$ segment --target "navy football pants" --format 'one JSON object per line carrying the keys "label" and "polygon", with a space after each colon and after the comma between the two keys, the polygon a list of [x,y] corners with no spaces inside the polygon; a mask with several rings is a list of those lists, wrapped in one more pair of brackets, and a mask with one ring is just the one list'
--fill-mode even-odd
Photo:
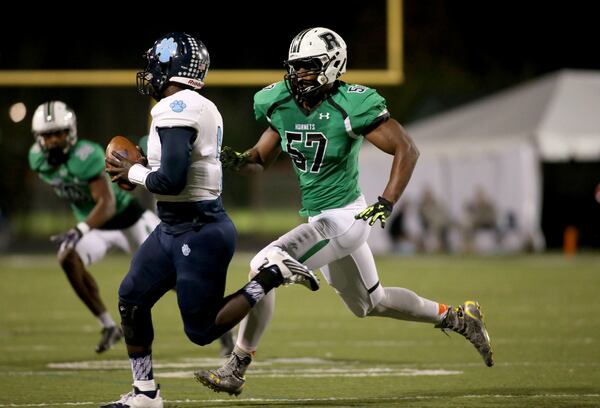
{"label": "navy football pants", "polygon": [[192,230],[175,235],[165,232],[163,223],[159,224],[134,255],[129,271],[123,280],[119,289],[119,297],[121,302],[131,305],[143,306],[149,309],[170,289],[176,288],[178,303],[184,325],[185,332],[191,341],[200,345],[209,344],[228,329],[215,326],[214,321],[216,315],[222,306],[226,282],[227,268],[235,250],[236,232],[234,225],[226,214],[217,216],[217,221],[203,225],[197,230]]}

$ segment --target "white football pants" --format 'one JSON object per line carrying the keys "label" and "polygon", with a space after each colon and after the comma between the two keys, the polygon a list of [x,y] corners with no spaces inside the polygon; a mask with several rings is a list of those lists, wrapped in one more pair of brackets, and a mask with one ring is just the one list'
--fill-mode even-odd
{"label": "white football pants", "polygon": [[[371,228],[366,221],[353,218],[368,205],[362,195],[355,201],[342,208],[327,210],[316,216],[309,218],[308,223],[302,224],[282,236],[260,251],[251,261],[251,277],[258,273],[258,269],[264,262],[266,252],[273,246],[280,247],[312,270],[319,268],[327,283],[334,288],[351,312],[358,317],[373,316],[391,317],[396,319],[435,323],[441,320],[438,314],[438,303],[421,297],[408,289],[391,287],[386,289],[380,284],[374,259],[371,250],[366,242]],[[275,305],[275,291],[273,290],[254,306],[248,315],[240,324],[237,345],[248,352],[256,351],[258,344],[272,317]]]}
{"label": "white football pants", "polygon": [[160,222],[160,219],[151,210],[146,210],[135,224],[127,228],[120,230],[110,230],[92,229],[80,239],[75,248],[83,263],[86,267],[102,259],[110,248],[119,248],[127,253],[135,252]]}

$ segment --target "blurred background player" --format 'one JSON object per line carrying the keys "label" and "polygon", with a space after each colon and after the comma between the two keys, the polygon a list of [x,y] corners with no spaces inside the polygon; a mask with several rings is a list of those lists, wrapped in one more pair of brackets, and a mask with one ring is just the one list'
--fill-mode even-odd
{"label": "blurred background player", "polygon": [[[271,85],[257,92],[254,98],[255,118],[268,126],[255,146],[244,153],[238,153],[225,146],[221,159],[224,166],[247,172],[259,172],[270,165],[283,150],[291,157],[302,195],[301,216],[308,217],[308,222],[295,228],[261,250],[251,262],[251,276],[256,273],[266,253],[274,248],[281,248],[310,269],[320,268],[327,283],[333,287],[351,312],[358,317],[376,316],[431,323],[440,328],[459,332],[475,346],[489,367],[493,364],[491,347],[478,304],[472,300],[454,308],[421,297],[409,289],[383,286],[380,282],[373,256],[367,242],[371,227],[378,219],[383,227],[410,178],[418,157],[418,151],[413,142],[398,122],[390,117],[384,99],[375,90],[359,85],[348,84],[337,80],[346,70],[347,54],[345,41],[332,30],[320,27],[303,30],[291,42],[285,80]],[[236,346],[229,360],[220,369],[195,372],[197,380],[216,391],[239,395],[245,382],[244,376],[274,311],[275,299],[274,292],[269,292],[241,323]],[[358,155],[364,139],[394,158],[386,187],[375,203],[368,206],[358,184]]]}
{"label": "blurred background player", "polygon": [[185,33],[173,32],[158,39],[145,55],[148,67],[137,74],[138,92],[152,97],[158,102],[151,111],[152,119],[148,140],[148,157],[134,162],[113,151],[113,157],[106,157],[107,170],[114,181],[124,180],[141,185],[156,196],[160,223],[134,256],[129,269],[119,288],[119,310],[133,376],[133,390],[105,407],[117,408],[130,407],[163,407],[163,400],[153,376],[152,349],[154,335],[151,311],[156,302],[174,286],[186,336],[197,345],[209,344],[237,324],[265,294],[284,283],[299,283],[319,286],[311,271],[278,248],[266,253],[256,276],[235,294],[224,297],[228,267],[234,252],[237,233],[221,202],[222,169],[219,157],[223,134],[222,116],[214,103],[200,94],[210,62],[208,50],[202,42]]}
{"label": "blurred background player", "polygon": [[99,354],[110,348],[123,336],[121,330],[116,324],[101,298],[98,286],[94,278],[86,268],[104,257],[108,250],[115,247],[129,253],[136,250],[159,222],[156,214],[142,208],[136,199],[110,182],[105,172],[104,149],[94,142],[78,139],[75,113],[63,101],[48,101],[37,107],[32,120],[32,130],[35,141],[29,152],[29,164],[31,169],[38,174],[42,181],[50,185],[58,196],[68,200],[78,225],[61,234],[50,238],[59,245],[58,260],[75,292],[102,325],[101,338],[95,349]]}

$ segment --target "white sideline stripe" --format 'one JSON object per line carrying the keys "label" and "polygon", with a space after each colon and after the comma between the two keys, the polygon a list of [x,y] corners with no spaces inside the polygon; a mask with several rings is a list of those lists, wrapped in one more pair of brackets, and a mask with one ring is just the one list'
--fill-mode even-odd
{"label": "white sideline stripe", "polygon": [[[324,340],[312,340],[292,341],[288,344],[292,347],[313,347],[317,348],[338,346],[341,344],[353,347],[371,347],[376,348],[422,346],[438,346],[440,342],[439,339],[417,340],[408,340],[338,340],[334,341]],[[588,345],[595,344],[598,339],[586,336],[584,337],[572,337],[568,338],[560,337],[544,337],[543,339],[511,338],[506,338],[492,337],[492,345],[503,344],[511,345],[526,344],[551,344]]]}
{"label": "white sideline stripe", "polygon": [[[50,363],[46,366],[52,369],[75,370],[130,370],[130,364],[128,360],[100,360],[96,361],[87,361],[56,363]],[[270,367],[275,364],[316,365],[332,365],[338,367],[352,367],[358,364],[364,365],[364,362],[350,360],[346,361],[338,361],[316,358],[277,358],[273,359],[259,360],[252,363],[252,368],[265,367]],[[180,362],[154,362],[153,366],[157,369],[213,368],[221,365],[226,360],[215,358],[200,358],[196,359],[185,359]],[[495,363],[495,366],[516,367],[516,366],[535,367],[541,366],[594,367],[600,366],[600,362],[568,362],[528,361],[510,362],[505,361]],[[416,366],[422,369],[432,368],[437,369],[441,367],[447,369],[455,368],[460,369],[467,367],[480,367],[482,363],[478,362],[450,363],[421,363]],[[409,365],[401,364],[394,364],[394,367],[401,367],[406,369],[415,368],[414,364]],[[13,371],[8,374],[17,375],[24,372]]]}
{"label": "white sideline stripe", "polygon": [[[234,400],[230,399],[174,400],[164,400],[165,403],[188,404],[200,404],[204,403],[217,404],[231,404],[233,400],[237,406],[240,403],[303,403],[326,402],[358,402],[362,401],[375,402],[379,401],[384,402],[422,400],[436,400],[441,399],[445,400],[466,399],[526,399],[530,398],[541,399],[547,398],[551,399],[558,398],[600,398],[600,394],[466,394],[468,395],[450,396],[434,396],[420,395],[412,396],[360,398],[300,398],[296,399],[290,398],[237,398]],[[50,403],[0,404],[1,408],[8,407],[16,408],[23,407],[42,407],[96,405],[105,404],[106,400],[101,402],[72,402]]]}
{"label": "white sideline stripe", "polygon": [[[433,370],[403,369],[377,368],[367,368],[365,369],[356,369],[352,370],[344,369],[315,369],[303,370],[294,369],[286,370],[282,369],[276,370],[255,370],[251,373],[253,378],[313,378],[346,377],[354,377],[358,378],[365,377],[376,377],[423,376],[462,375],[463,371]],[[163,378],[192,378],[194,372],[176,371],[174,372],[161,372],[156,375]]]}
{"label": "white sideline stripe", "polygon": [[[392,369],[385,367],[373,367],[375,368],[353,369],[313,369],[307,370],[299,369],[253,370],[252,376],[258,378],[297,378],[295,377],[310,378],[343,377],[370,377],[393,376],[427,376],[458,375],[463,374],[463,371],[455,370],[433,369]],[[76,375],[76,372],[70,371],[10,371],[3,374],[16,377],[37,376],[63,376]],[[191,371],[155,371],[156,377],[167,378],[193,378],[195,372]]]}
{"label": "white sideline stripe", "polygon": [[[46,367],[57,369],[91,369],[95,370],[102,369],[106,370],[113,369],[125,369],[129,370],[131,368],[129,360],[122,359],[120,360],[102,360],[82,361],[58,363],[49,363]],[[222,358],[199,358],[193,359],[184,359],[180,362],[153,362],[153,367],[158,369],[165,368],[188,368],[211,367],[222,365],[226,360]],[[335,362],[331,360],[309,357],[302,358],[276,358],[259,361],[253,361],[252,367],[270,366],[277,364],[284,364],[323,365],[340,364],[340,362]]]}
{"label": "white sideline stripe", "polygon": [[[299,348],[309,348],[338,347],[342,344],[355,348],[390,348],[415,347],[431,347],[438,346],[440,342],[433,340],[387,340],[365,341],[313,341],[294,341],[289,343],[290,347]],[[552,345],[568,345],[591,346],[597,344],[598,340],[591,337],[577,337],[566,339],[562,337],[558,338],[530,339],[506,339],[493,337],[493,345],[510,345],[529,344]],[[61,346],[54,344],[53,345],[41,344],[32,346],[12,344],[0,346],[0,352],[19,352],[23,351],[32,352],[45,352],[49,350],[57,350]],[[14,321],[22,319],[25,314],[14,312],[8,312],[4,317],[9,320]],[[60,322],[67,321],[72,317],[65,315],[51,315],[47,318]],[[96,332],[97,327],[93,325],[86,325],[80,328],[83,332],[88,333]],[[19,332],[26,333],[35,330],[35,328],[22,326]],[[72,332],[72,329],[65,329],[61,332]],[[83,350],[83,346],[77,348]]]}

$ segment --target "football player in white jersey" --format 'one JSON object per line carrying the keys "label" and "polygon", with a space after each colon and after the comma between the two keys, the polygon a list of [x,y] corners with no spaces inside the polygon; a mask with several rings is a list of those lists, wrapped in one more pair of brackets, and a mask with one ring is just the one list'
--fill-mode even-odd
{"label": "football player in white jersey", "polygon": [[122,327],[133,374],[133,391],[104,407],[163,407],[163,401],[153,376],[151,348],[154,336],[151,315],[152,306],[169,290],[175,286],[185,332],[190,340],[199,345],[209,344],[237,324],[266,293],[284,283],[300,283],[315,291],[319,284],[313,273],[282,250],[276,249],[265,254],[264,262],[256,276],[237,292],[224,298],[227,268],[235,250],[236,230],[221,203],[222,174],[220,151],[223,135],[222,118],[216,106],[198,92],[203,87],[210,60],[208,52],[203,43],[186,33],[174,32],[159,38],[145,56],[148,63],[146,70],[137,74],[138,89],[142,94],[151,96],[159,102],[153,108],[148,144],[147,167],[144,158],[133,162],[116,153],[106,159],[108,172],[114,181],[125,180],[145,187],[156,196],[158,214],[161,222],[134,256],[130,268],[119,289],[119,307]]}

